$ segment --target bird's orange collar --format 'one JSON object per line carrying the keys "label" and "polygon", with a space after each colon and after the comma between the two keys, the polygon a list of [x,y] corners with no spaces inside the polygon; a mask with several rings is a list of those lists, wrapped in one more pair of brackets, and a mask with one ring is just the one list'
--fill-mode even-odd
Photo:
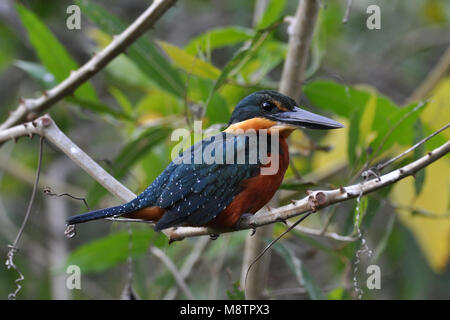
{"label": "bird's orange collar", "polygon": [[287,124],[280,123],[272,120],[260,117],[258,117],[235,123],[229,126],[224,132],[234,134],[240,134],[247,131],[252,129],[256,131],[264,129],[268,130],[268,133],[271,134],[276,131],[280,136],[285,137],[289,136],[297,127]]}

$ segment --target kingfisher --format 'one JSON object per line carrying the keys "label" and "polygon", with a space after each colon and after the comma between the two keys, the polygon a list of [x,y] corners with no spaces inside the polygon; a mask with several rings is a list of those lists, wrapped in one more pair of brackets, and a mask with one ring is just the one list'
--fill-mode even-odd
{"label": "kingfisher", "polygon": [[[243,215],[254,214],[269,202],[281,184],[289,164],[288,136],[297,128],[320,129],[332,129],[343,128],[342,124],[332,119],[301,109],[293,99],[276,91],[262,90],[251,94],[240,101],[233,111],[227,127],[224,131],[200,141],[178,155],[153,182],[153,183],[134,199],[125,204],[93,211],[71,217],[67,221],[68,226],[109,217],[124,217],[155,222],[155,230],[159,231],[167,228],[181,226],[208,226],[216,228],[233,228]],[[276,170],[263,172],[275,162],[277,163]],[[249,132],[255,133],[257,138],[252,141]],[[207,151],[212,161],[205,156]],[[249,156],[253,151],[256,157]]]}

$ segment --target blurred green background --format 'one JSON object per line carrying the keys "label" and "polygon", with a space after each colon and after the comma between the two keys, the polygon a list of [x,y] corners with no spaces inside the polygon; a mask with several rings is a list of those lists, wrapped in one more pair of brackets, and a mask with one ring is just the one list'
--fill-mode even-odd
{"label": "blurred green background", "polygon": [[[206,1],[192,0],[179,2],[162,17],[155,27],[71,96],[52,107],[50,113],[57,124],[69,137],[114,176],[136,193],[142,191],[170,162],[171,147],[170,134],[174,128],[189,127],[193,120],[204,119],[204,128],[225,125],[235,104],[249,93],[264,88],[277,89],[287,48],[288,33],[282,16],[294,16],[298,0],[268,0],[269,8],[260,15],[255,14],[255,0]],[[347,1],[323,0],[313,38],[302,95],[294,98],[305,108],[331,116],[346,124],[346,130],[327,132],[296,132],[291,139],[292,162],[280,192],[281,205],[302,198],[306,189],[338,187],[355,180],[360,169],[369,160],[374,164],[400,152],[450,121],[450,76],[444,74],[426,97],[427,103],[411,100],[412,95],[439,61],[450,43],[450,2],[443,0],[354,1],[347,24],[342,23]],[[111,206],[119,202],[48,142],[45,146],[40,189],[14,261],[25,277],[18,299],[118,299],[123,292],[128,277],[129,237],[127,224],[98,221],[80,226],[74,240],[63,237],[65,217],[87,210],[82,201],[43,194],[44,185],[56,194],[68,193],[86,199],[91,208]],[[362,215],[361,230],[374,254],[370,258],[363,253],[357,277],[367,299],[448,299],[450,295],[450,222],[449,218],[450,160],[447,156],[416,176],[361,199],[359,210]],[[62,80],[107,44],[149,6],[150,1],[86,0],[74,1],[81,7],[81,30],[68,30],[66,26],[68,0],[42,0],[16,1],[4,0],[0,4],[0,122],[17,107],[20,97],[33,98]],[[187,298],[178,289],[171,273],[148,249],[150,244],[163,250],[180,269],[187,268],[195,253],[201,253],[186,280],[192,293],[197,299],[242,298],[239,284],[246,231],[223,235],[214,241],[206,237],[188,239],[168,245],[166,238],[145,225],[133,224],[132,228],[133,288],[142,299]],[[292,231],[272,248],[265,295],[273,299],[354,299],[353,272],[360,240],[344,241]],[[0,257],[5,258],[23,219],[32,189],[38,154],[38,139],[21,138],[17,143],[9,142],[0,147]],[[323,209],[302,224],[315,230],[326,230],[353,239],[356,235],[355,222],[356,200]],[[450,132],[444,132],[391,167],[397,167],[419,157],[450,139]],[[72,263],[80,266],[82,273],[81,290],[67,290],[65,268]],[[15,290],[16,271],[4,268],[0,272],[0,298]],[[381,290],[368,290],[365,286],[367,265],[378,264],[381,269]],[[381,7],[381,30],[368,30],[366,9],[371,3]],[[287,226],[276,223],[273,236],[279,235]]]}

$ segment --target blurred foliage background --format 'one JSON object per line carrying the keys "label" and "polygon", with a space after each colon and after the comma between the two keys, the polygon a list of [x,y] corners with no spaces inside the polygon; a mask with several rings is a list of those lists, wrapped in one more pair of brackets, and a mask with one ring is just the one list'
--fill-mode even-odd
{"label": "blurred foliage background", "polygon": [[[287,23],[280,23],[284,15],[294,15],[298,1],[272,0],[261,18],[255,19],[255,1],[190,0],[180,2],[167,12],[154,28],[72,95],[54,106],[50,112],[57,124],[71,139],[134,192],[141,192],[169,164],[171,148],[170,133],[175,128],[190,127],[192,120],[204,119],[204,128],[225,125],[235,104],[248,93],[264,88],[277,89],[287,48]],[[450,43],[450,2],[443,0],[354,1],[347,24],[342,23],[346,1],[323,0],[312,44],[302,96],[294,98],[305,108],[334,117],[346,125],[346,129],[332,132],[296,132],[290,141],[293,161],[280,191],[281,204],[303,197],[306,189],[337,187],[357,180],[358,173],[367,161],[373,164],[397,154],[450,121],[450,79],[448,72],[432,90],[426,103],[410,100],[413,93],[437,63]],[[63,236],[65,217],[87,210],[82,201],[42,193],[44,185],[56,194],[68,193],[86,199],[91,208],[111,206],[119,203],[55,148],[46,143],[40,190],[15,262],[25,277],[18,299],[115,299],[121,296],[128,279],[127,257],[133,257],[133,290],[143,299],[186,298],[177,288],[172,275],[156,256],[149,253],[148,246],[160,248],[182,270],[200,254],[187,279],[192,295],[198,299],[243,298],[238,286],[241,272],[243,246],[248,231],[223,235],[214,241],[204,237],[189,239],[169,245],[165,237],[155,233],[146,225],[132,224],[132,247],[126,224],[99,221],[79,226],[77,236],[70,240]],[[446,156],[419,174],[361,199],[361,229],[373,254],[371,258],[363,254],[357,277],[364,291],[364,299],[445,299],[450,297],[450,222],[449,218],[450,158]],[[66,29],[67,8],[73,1],[37,0],[16,2],[7,0],[0,3],[0,120],[17,107],[20,97],[37,97],[63,79],[107,44],[147,7],[150,1],[86,0],[75,1],[82,11],[81,31]],[[275,299],[355,299],[353,283],[356,250],[360,248],[361,241],[342,241],[292,231],[273,247],[267,282],[267,297]],[[22,138],[17,143],[9,142],[0,147],[0,256],[4,258],[24,217],[35,173],[38,151],[37,139]],[[355,238],[356,200],[323,209],[304,222],[303,226]],[[450,138],[447,130],[389,168],[397,167],[421,156]],[[77,264],[82,270],[81,290],[66,290],[66,265]],[[0,273],[0,297],[6,298],[15,288],[16,271],[4,268]],[[366,266],[377,263],[381,269],[381,290],[365,289]],[[371,3],[381,7],[381,30],[368,30],[366,8]],[[276,223],[273,236],[279,235],[287,226]]]}

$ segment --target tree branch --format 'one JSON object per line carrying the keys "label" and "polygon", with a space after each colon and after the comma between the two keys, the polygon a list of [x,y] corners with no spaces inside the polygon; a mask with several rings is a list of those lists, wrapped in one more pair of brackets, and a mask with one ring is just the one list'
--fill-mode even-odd
{"label": "tree branch", "polygon": [[45,115],[35,120],[1,131],[0,132],[0,143],[12,139],[16,139],[22,136],[31,136],[34,134],[45,137],[67,155],[88,174],[96,180],[111,193],[120,199],[124,202],[129,202],[137,196],[124,186],[101,167],[91,158],[65,135],[56,125],[49,115]]}
{"label": "tree branch", "polygon": [[285,94],[297,99],[301,92],[302,83],[304,79],[304,73],[307,62],[308,54],[320,5],[318,0],[300,0],[293,24],[288,28],[289,38],[287,57],[283,69],[283,75],[280,84],[280,92]]}
{"label": "tree branch", "polygon": [[450,140],[440,147],[433,150],[423,157],[403,167],[376,178],[356,184],[332,190],[323,190],[311,191],[308,196],[300,200],[293,201],[293,203],[276,209],[266,210],[249,218],[243,219],[238,227],[230,229],[221,229],[185,227],[171,231],[169,233],[171,240],[182,240],[183,238],[203,235],[208,234],[216,234],[240,230],[253,228],[285,220],[302,214],[311,211],[316,211],[336,203],[342,202],[373,192],[414,174],[425,167],[444,156],[450,152]]}
{"label": "tree branch", "polygon": [[[325,190],[309,191],[309,195],[301,200],[293,200],[292,204],[273,209],[263,211],[249,218],[242,219],[236,228],[221,229],[202,227],[180,227],[167,229],[163,232],[168,236],[170,241],[181,240],[188,237],[207,235],[212,235],[254,228],[286,220],[310,211],[315,211],[336,203],[342,202],[370,193],[394,183],[408,176],[412,176],[418,171],[444,156],[450,152],[450,140],[446,143],[430,152],[423,157],[401,168],[370,180],[333,190]],[[45,115],[32,122],[25,123],[0,132],[0,142],[17,139],[23,136],[29,136],[35,134],[45,137],[59,148],[92,177],[101,184],[111,193],[126,203],[135,198],[135,194],[125,187],[101,167],[77,146],[58,128],[49,115]],[[152,223],[148,221],[116,218],[115,221]]]}
{"label": "tree branch", "polygon": [[17,109],[11,113],[7,120],[0,126],[0,130],[6,129],[21,122],[25,121],[27,114],[32,113],[38,115],[46,110],[66,96],[71,94],[82,84],[91,78],[116,57],[123,52],[158,20],[177,0],[154,0],[151,6],[145,11],[126,29],[120,34],[114,37],[110,44],[91,58],[91,59],[76,71],[72,71],[69,77],[55,87],[47,91],[40,97],[36,99],[22,99]]}
{"label": "tree branch", "polygon": [[[344,242],[352,242],[358,240],[358,238],[356,237],[339,235],[339,234],[332,232],[323,232],[323,230],[319,230],[302,226],[298,225],[294,227],[294,230],[306,235],[321,237]],[[291,227],[293,223],[289,222],[287,222],[287,226]]]}

